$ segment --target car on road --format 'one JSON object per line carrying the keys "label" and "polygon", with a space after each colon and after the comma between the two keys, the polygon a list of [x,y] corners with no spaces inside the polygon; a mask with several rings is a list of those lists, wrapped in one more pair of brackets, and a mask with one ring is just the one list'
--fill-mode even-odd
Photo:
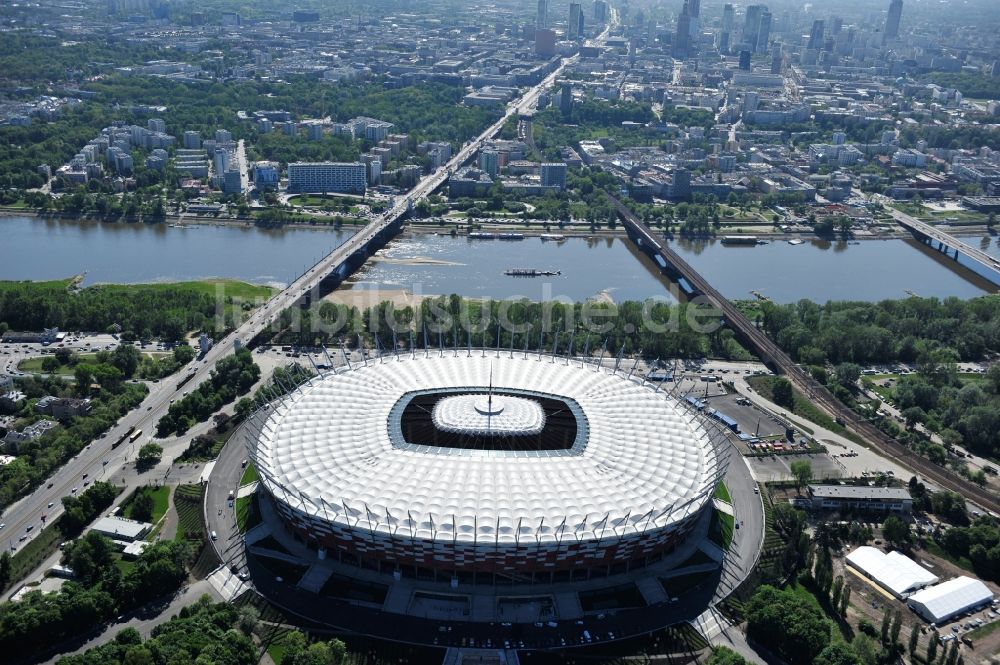
{"label": "car on road", "polygon": [[77,487],[73,487],[71,490],[71,493],[74,494],[78,491],[78,489]]}
{"label": "car on road", "polygon": [[4,523],[0,523],[0,530],[1,530],[6,527],[6,524]]}
{"label": "car on road", "polygon": [[54,506],[54,502],[49,502],[47,505],[48,508],[52,508]]}

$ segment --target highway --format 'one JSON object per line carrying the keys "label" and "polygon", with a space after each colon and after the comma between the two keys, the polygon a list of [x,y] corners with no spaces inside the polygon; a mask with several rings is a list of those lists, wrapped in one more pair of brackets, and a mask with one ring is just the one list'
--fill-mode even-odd
{"label": "highway", "polygon": [[[138,408],[124,417],[102,437],[96,440],[32,493],[9,507],[0,518],[5,525],[0,532],[0,540],[7,538],[11,547],[17,547],[28,526],[32,527],[31,538],[41,529],[40,516],[46,514],[49,523],[61,513],[61,498],[71,494],[74,487],[82,491],[85,482],[100,479],[105,469],[104,460],[108,460],[107,470],[120,469],[134,460],[140,445],[148,441],[158,421],[167,411],[172,401],[209,378],[210,373],[218,361],[232,352],[236,340],[248,341],[264,331],[278,319],[282,312],[297,303],[345,260],[407,214],[410,205],[430,194],[444,183],[452,172],[474,156],[483,143],[493,138],[511,117],[531,110],[544,90],[551,86],[566,66],[576,60],[578,55],[563,60],[560,66],[516,100],[509,103],[503,116],[458,151],[449,162],[424,178],[391,209],[375,217],[364,228],[320,260],[257,310],[233,332],[215,343],[203,358],[156,384],[152,384],[149,396]],[[126,443],[112,453],[111,445],[132,428],[144,432],[133,447]],[[126,489],[144,482],[133,477]],[[610,25],[597,39],[604,40],[610,29]],[[177,384],[189,376],[182,387]]]}
{"label": "highway", "polygon": [[685,277],[694,289],[708,299],[710,303],[720,311],[727,324],[758,356],[761,360],[775,371],[784,375],[803,393],[830,415],[844,423],[877,452],[943,488],[957,492],[969,500],[995,513],[1000,514],[1000,500],[994,494],[917,454],[880,430],[867,419],[863,418],[841,402],[824,386],[798,365],[683,259],[660,239],[619,200],[609,196],[632,236],[641,238],[644,245],[655,247],[668,264]]}
{"label": "highway", "polygon": [[[887,206],[886,209],[893,218],[900,224],[914,232],[939,242],[965,255],[971,259],[980,263],[992,273],[1000,273],[1000,261],[987,253],[964,242],[957,238],[894,208]],[[995,276],[993,280],[996,283],[999,276]]]}

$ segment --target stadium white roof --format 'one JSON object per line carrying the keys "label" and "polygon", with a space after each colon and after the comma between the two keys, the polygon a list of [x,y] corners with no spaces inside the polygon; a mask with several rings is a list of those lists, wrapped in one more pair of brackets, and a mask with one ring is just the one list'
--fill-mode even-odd
{"label": "stadium white roof", "polygon": [[[265,487],[293,507],[323,520],[405,536],[467,541],[516,542],[592,538],[665,527],[700,509],[710,497],[718,478],[722,437],[675,399],[649,384],[592,364],[535,354],[461,350],[385,357],[347,371],[329,372],[273,404],[251,450]],[[473,450],[409,444],[401,440],[399,429],[400,405],[408,395],[438,390],[481,395],[490,380],[495,390],[530,398],[532,394],[566,398],[579,424],[576,444],[565,450]],[[473,408],[468,415],[473,430],[479,417]],[[450,406],[461,408],[461,399]],[[465,400],[467,406],[481,400]],[[505,396],[508,407],[515,401]]]}
{"label": "stadium white roof", "polygon": [[967,610],[981,606],[992,601],[994,594],[982,581],[973,578],[961,576],[918,592],[908,599],[908,604],[930,621],[939,623]]}
{"label": "stadium white roof", "polygon": [[898,552],[894,551],[887,555],[877,548],[866,546],[862,546],[847,555],[848,562],[898,597],[903,597],[921,588],[937,582],[939,578],[908,557]]}

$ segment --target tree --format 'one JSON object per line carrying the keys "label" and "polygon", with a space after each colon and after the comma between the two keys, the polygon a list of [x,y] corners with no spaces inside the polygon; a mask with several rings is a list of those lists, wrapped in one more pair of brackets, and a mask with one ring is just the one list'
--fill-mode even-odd
{"label": "tree", "polygon": [[180,344],[173,349],[173,356],[175,361],[182,365],[186,364],[195,358],[195,350],[189,344]]}
{"label": "tree", "polygon": [[902,625],[902,616],[899,610],[895,610],[892,621],[890,628],[890,643],[894,648],[899,642],[899,637]]}
{"label": "tree", "polygon": [[57,358],[53,356],[47,356],[42,359],[41,368],[45,373],[54,373],[60,368],[61,364]]}
{"label": "tree", "polygon": [[140,488],[136,493],[132,501],[130,508],[131,519],[146,522],[152,518],[154,507],[154,500],[152,496],[146,488]]}
{"label": "tree", "polygon": [[747,631],[749,636],[774,649],[788,662],[799,663],[810,663],[831,642],[831,625],[818,608],[801,603],[796,594],[787,590],[780,590],[768,585],[762,585],[746,603]]}
{"label": "tree", "polygon": [[836,369],[836,374],[837,382],[845,388],[853,391],[856,387],[857,382],[861,375],[861,367],[855,363],[846,362],[838,365]]}
{"label": "tree", "polygon": [[161,458],[163,450],[160,445],[151,442],[142,446],[139,451],[136,464],[140,468],[148,468],[157,464]]}
{"label": "tree", "polygon": [[131,344],[120,344],[111,354],[109,362],[120,371],[125,378],[129,378],[133,377],[140,363],[141,359],[139,351]]}
{"label": "tree", "polygon": [[908,647],[908,651],[912,658],[915,654],[918,646],[919,634],[919,628],[917,624],[914,624],[911,630]]}
{"label": "tree", "polygon": [[804,485],[808,484],[812,478],[812,470],[811,463],[806,460],[797,460],[790,463],[790,470],[794,478],[796,485],[797,491]]}
{"label": "tree", "polygon": [[839,606],[844,584],[843,576],[838,575],[835,580],[832,588],[830,600],[830,607],[836,608]]}
{"label": "tree", "polygon": [[713,649],[712,653],[706,662],[706,665],[745,665],[747,662],[740,654],[725,646],[720,646]]}
{"label": "tree", "polygon": [[772,390],[773,399],[776,404],[790,408],[794,408],[794,396],[791,383],[785,377],[778,377],[774,382]]}
{"label": "tree", "polygon": [[87,586],[91,586],[99,580],[109,566],[113,566],[113,557],[114,549],[110,540],[94,531],[90,531],[72,544],[64,555],[64,559],[73,570],[78,580]]}
{"label": "tree", "polygon": [[238,626],[243,633],[249,636],[257,626],[260,618],[260,612],[253,605],[246,605],[240,609],[238,621]]}
{"label": "tree", "polygon": [[851,592],[851,586],[845,585],[841,596],[839,612],[840,612],[841,616],[846,617],[847,615],[847,606],[848,608]]}
{"label": "tree", "polygon": [[883,524],[883,536],[887,542],[901,549],[909,543],[910,531],[909,527],[902,519],[897,516],[889,516]]}
{"label": "tree", "polygon": [[11,555],[9,551],[5,550],[0,556],[0,590],[5,589],[10,582],[12,572]]}
{"label": "tree", "polygon": [[929,664],[934,662],[938,646],[939,636],[936,630],[932,630],[929,637],[929,641],[926,656],[926,662]]}
{"label": "tree", "polygon": [[821,651],[813,662],[813,665],[862,665],[858,655],[850,646],[842,642],[829,644]]}

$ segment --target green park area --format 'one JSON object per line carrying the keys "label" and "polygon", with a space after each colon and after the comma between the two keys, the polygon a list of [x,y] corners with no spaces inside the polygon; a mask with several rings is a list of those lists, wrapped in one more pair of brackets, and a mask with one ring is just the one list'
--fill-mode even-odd
{"label": "green park area", "polygon": [[169,499],[172,486],[164,485],[159,487],[149,486],[144,486],[136,489],[132,496],[123,504],[123,514],[127,518],[156,524],[165,514],[169,507]]}

